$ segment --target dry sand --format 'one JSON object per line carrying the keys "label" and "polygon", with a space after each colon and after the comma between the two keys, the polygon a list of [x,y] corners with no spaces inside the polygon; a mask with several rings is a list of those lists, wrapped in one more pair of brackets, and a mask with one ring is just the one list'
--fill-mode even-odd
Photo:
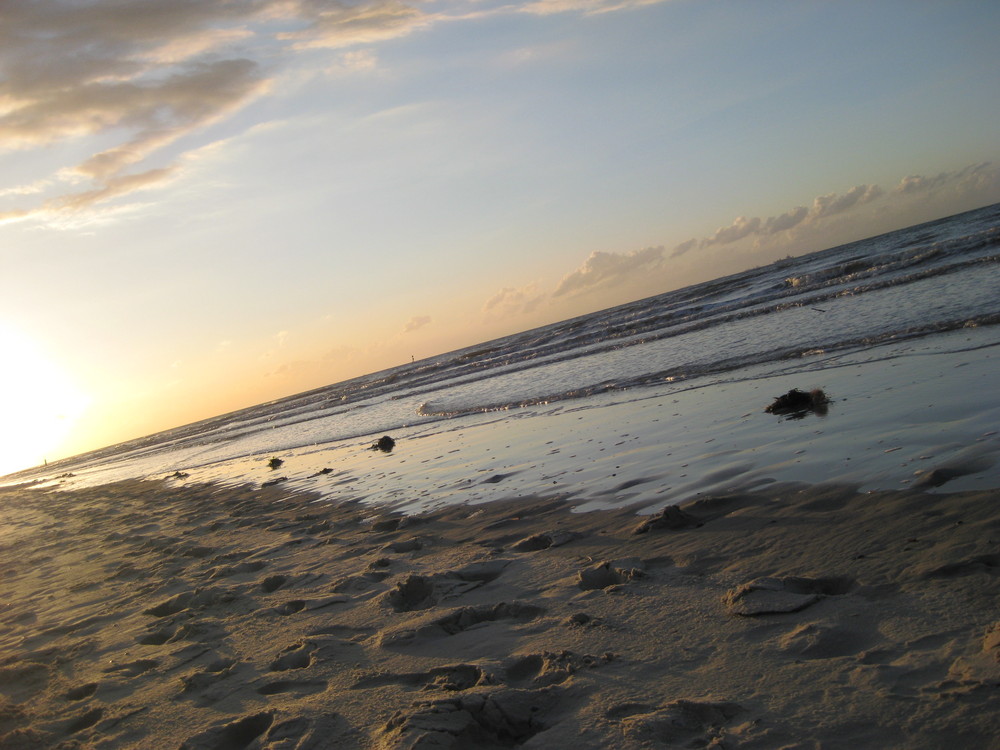
{"label": "dry sand", "polygon": [[777,486],[762,494],[705,498],[651,519],[628,509],[571,514],[565,501],[532,499],[448,508],[421,516],[400,518],[357,503],[331,505],[275,487],[255,489],[135,481],[68,492],[41,488],[0,490],[0,748],[88,747],[103,748],[495,748],[980,748],[1000,746],[1000,492],[926,495],[916,491],[859,494],[851,489]]}

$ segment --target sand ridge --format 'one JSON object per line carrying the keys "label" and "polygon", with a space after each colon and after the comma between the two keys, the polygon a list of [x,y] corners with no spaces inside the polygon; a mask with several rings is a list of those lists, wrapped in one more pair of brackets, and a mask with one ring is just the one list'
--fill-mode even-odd
{"label": "sand ridge", "polygon": [[929,495],[915,491],[860,494],[850,488],[777,486],[765,493],[704,498],[654,517],[637,517],[631,508],[573,514],[567,500],[529,498],[398,516],[359,503],[329,504],[282,489],[131,481],[76,491],[9,489],[0,491],[0,748],[262,748],[721,748],[996,747],[1000,729],[1000,496],[995,492]]}

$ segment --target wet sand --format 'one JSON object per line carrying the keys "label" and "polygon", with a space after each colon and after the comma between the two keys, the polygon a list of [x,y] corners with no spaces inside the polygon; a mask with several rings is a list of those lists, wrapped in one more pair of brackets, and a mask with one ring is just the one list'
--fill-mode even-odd
{"label": "wet sand", "polygon": [[[131,479],[158,479],[182,472],[185,482],[236,485],[281,481],[297,491],[317,492],[333,503],[354,500],[414,513],[446,506],[546,495],[571,498],[576,509],[636,507],[648,512],[712,494],[766,490],[782,482],[843,483],[867,490],[977,491],[1000,487],[1000,401],[993,397],[1000,347],[995,329],[969,329],[937,337],[780,362],[727,374],[720,380],[701,378],[521,408],[383,428],[373,423],[369,434],[348,439],[331,439],[324,429],[339,430],[335,420],[321,418],[244,434],[156,446],[94,459],[83,456],[3,479],[1,483],[38,479],[69,490]],[[824,414],[780,415],[764,413],[771,400],[793,388],[823,388],[831,400]],[[391,455],[366,449],[386,431],[397,443]],[[403,394],[415,414],[422,395]],[[278,470],[269,469],[271,457],[284,461]]]}
{"label": "wet sand", "polygon": [[864,493],[845,487],[773,484],[760,493],[710,495],[652,516],[637,516],[635,506],[573,514],[565,496],[451,506],[407,518],[358,502],[332,504],[280,484],[265,488],[130,481],[74,490],[35,487],[0,489],[0,748],[282,748],[776,748],[997,747],[1000,734],[1000,491],[926,494],[917,489]]}

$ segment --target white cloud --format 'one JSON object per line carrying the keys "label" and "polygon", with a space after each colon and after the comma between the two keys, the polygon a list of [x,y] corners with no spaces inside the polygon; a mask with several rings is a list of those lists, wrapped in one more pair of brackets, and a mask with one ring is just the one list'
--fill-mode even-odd
{"label": "white cloud", "polygon": [[793,228],[802,222],[809,215],[809,209],[803,206],[799,206],[776,217],[770,217],[761,225],[761,233],[769,235],[788,230]]}
{"label": "white cloud", "polygon": [[296,31],[280,33],[277,38],[292,42],[296,49],[334,48],[373,43],[404,36],[431,23],[432,18],[417,9],[396,0],[380,0],[356,5],[302,3],[299,9],[300,14],[308,20],[306,28]]}
{"label": "white cloud", "polygon": [[534,312],[543,301],[545,297],[536,284],[530,284],[522,288],[505,287],[487,300],[483,307],[483,312],[489,314],[503,317]]}
{"label": "white cloud", "polygon": [[680,257],[698,246],[700,242],[697,238],[692,238],[675,246],[670,257],[673,258]]}
{"label": "white cloud", "polygon": [[716,244],[728,244],[744,238],[759,231],[761,224],[761,219],[757,217],[749,219],[745,216],[741,216],[736,218],[730,226],[717,229],[715,233],[710,237],[703,239],[701,243],[703,247],[710,246]]}
{"label": "white cloud", "polygon": [[869,203],[882,195],[884,191],[877,185],[862,184],[852,188],[842,195],[832,193],[816,197],[811,208],[808,213],[807,220],[811,222],[844,212],[858,205]]}
{"label": "white cloud", "polygon": [[931,177],[920,175],[911,175],[904,177],[892,192],[896,194],[912,196],[920,194],[932,194],[946,189],[963,194],[982,193],[985,200],[989,200],[991,195],[995,195],[1000,186],[1000,168],[989,162],[982,162],[955,171],[943,172]]}
{"label": "white cloud", "polygon": [[553,294],[554,297],[586,290],[598,286],[605,287],[619,282],[637,273],[655,270],[660,266],[663,260],[664,249],[661,245],[620,254],[594,250],[579,269],[563,277]]}
{"label": "white cloud", "polygon": [[658,4],[668,0],[536,0],[521,7],[522,12],[538,15],[550,15],[568,12],[583,12],[586,16],[632,9],[640,7]]}
{"label": "white cloud", "polygon": [[119,196],[150,188],[165,183],[174,175],[175,168],[169,167],[149,170],[139,174],[112,177],[104,181],[102,185],[96,189],[63,195],[45,202],[41,210],[57,213],[67,211],[76,212],[107,201]]}
{"label": "white cloud", "polygon": [[[721,227],[707,237],[690,239],[675,246],[669,255],[672,260],[697,249],[730,244],[753,237],[756,246],[764,239],[785,233],[794,236],[796,228],[809,226],[810,231],[818,231],[826,220],[883,198],[885,191],[875,184],[858,184],[842,194],[830,193],[815,197],[810,207],[798,206],[778,215],[767,218],[739,216],[729,225]],[[626,253],[593,252],[580,268],[565,276],[559,283],[553,297],[607,287],[659,271],[663,265],[664,253],[663,247],[652,247]],[[906,177],[892,193],[909,195],[939,189],[943,186],[981,193],[986,201],[1000,192],[1000,170],[986,162],[929,179],[918,176]],[[505,289],[487,303],[500,306],[513,291]]]}
{"label": "white cloud", "polygon": [[[763,219],[759,217],[748,218],[744,216],[737,217],[731,225],[717,229],[712,235],[701,240],[699,244],[704,247],[734,243],[751,236],[766,237],[791,230],[802,224],[814,224],[857,207],[871,202],[883,196],[884,192],[878,185],[862,184],[853,187],[843,194],[831,193],[813,198],[812,207],[798,206],[780,215]],[[671,257],[681,255],[694,247],[690,241],[679,246]]]}
{"label": "white cloud", "polygon": [[[4,3],[0,28],[0,152],[71,142],[77,148],[94,142],[93,152],[47,176],[38,175],[27,184],[0,186],[0,198],[23,203],[0,208],[0,223],[33,218],[56,222],[55,211],[79,211],[114,198],[125,199],[128,186],[150,188],[152,171],[183,164],[183,156],[169,151],[198,147],[185,138],[230,115],[271,91],[271,81],[306,50],[342,49],[340,56],[312,68],[333,75],[359,74],[375,69],[378,59],[374,50],[349,48],[387,42],[443,22],[466,22],[486,15],[564,12],[596,13],[627,9],[659,0],[555,0],[471,10],[463,2],[435,14],[398,0],[369,0],[351,4],[324,0],[35,0]],[[55,175],[89,181],[90,189],[78,194],[57,194],[66,187]]]}
{"label": "white cloud", "polygon": [[[34,206],[4,212],[3,218],[45,217],[53,221],[59,212],[75,212],[152,185],[174,172],[171,164],[148,164],[147,160],[184,136],[229,114],[266,91],[266,77],[255,60],[224,53],[232,45],[254,36],[247,24],[273,0],[251,0],[239,6],[230,3],[181,0],[127,3],[116,0],[94,0],[84,3],[39,0],[5,6],[0,39],[0,150],[35,149],[63,140],[84,144],[95,135],[104,146],[78,163],[59,170],[60,181],[90,181],[91,189],[81,192],[40,196]],[[28,194],[29,185],[4,189],[5,194]],[[59,185],[55,180],[39,180],[34,184]],[[127,171],[140,164],[140,172],[131,175]]]}

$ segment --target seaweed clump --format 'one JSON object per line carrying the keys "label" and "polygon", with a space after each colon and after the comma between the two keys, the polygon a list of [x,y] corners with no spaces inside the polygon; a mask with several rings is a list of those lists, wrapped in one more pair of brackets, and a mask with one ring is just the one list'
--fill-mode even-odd
{"label": "seaweed clump", "polygon": [[775,399],[765,410],[769,414],[786,415],[792,418],[800,418],[811,412],[823,417],[827,412],[827,407],[829,399],[823,390],[818,388],[807,392],[799,389],[793,389]]}
{"label": "seaweed clump", "polygon": [[395,446],[395,442],[393,438],[387,435],[382,437],[371,445],[370,449],[374,451],[379,451],[387,453],[391,452]]}

